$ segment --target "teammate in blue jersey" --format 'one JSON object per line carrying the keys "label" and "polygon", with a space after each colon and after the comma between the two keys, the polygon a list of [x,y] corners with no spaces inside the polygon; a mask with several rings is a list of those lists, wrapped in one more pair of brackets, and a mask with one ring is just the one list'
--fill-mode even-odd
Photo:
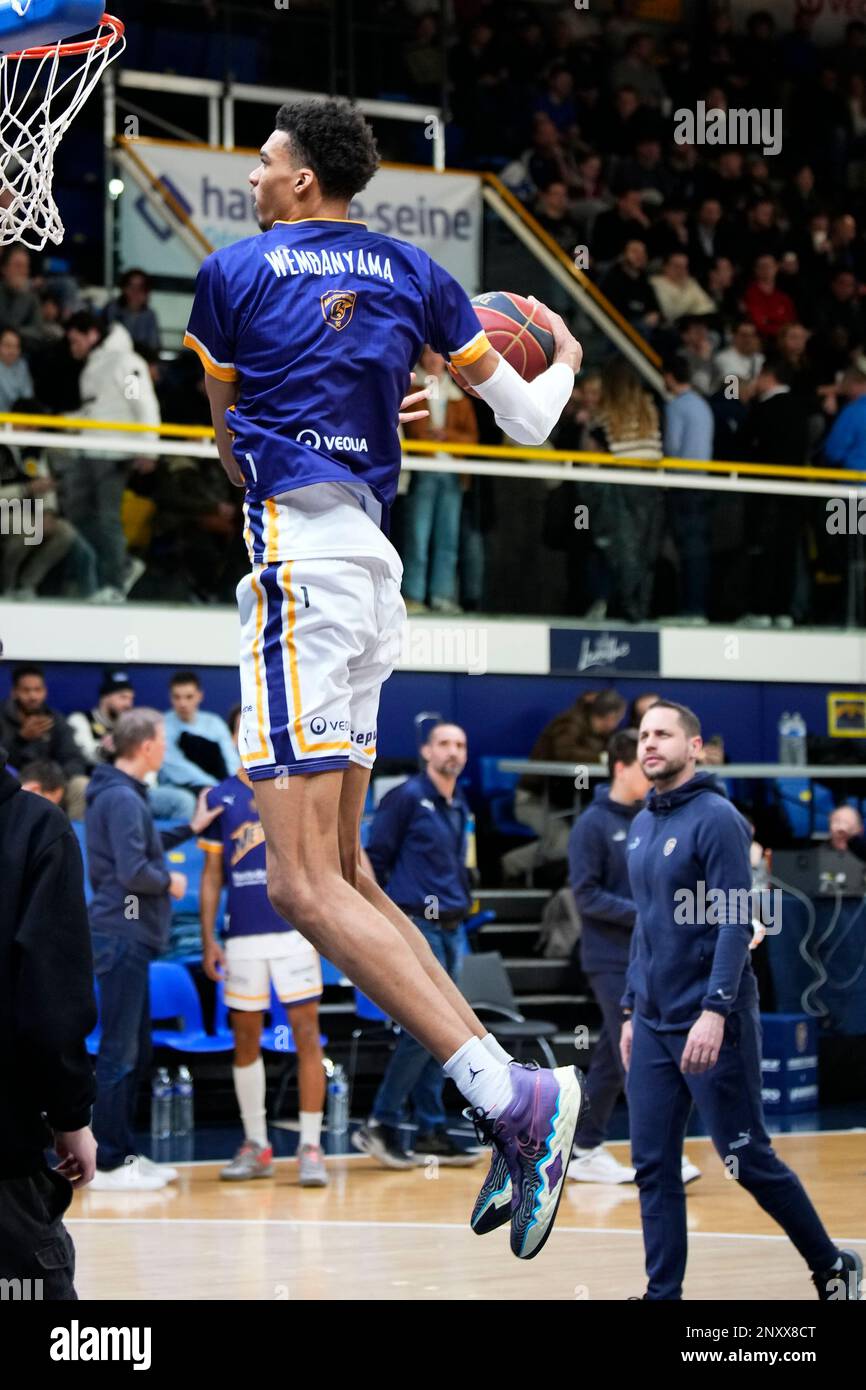
{"label": "teammate in blue jersey", "polygon": [[[207,853],[199,892],[204,969],[210,979],[222,982],[235,1040],[233,1077],[245,1138],[233,1160],[220,1172],[221,1179],[233,1181],[273,1176],[273,1152],[267,1136],[265,1070],[260,1048],[264,1012],[271,1006],[271,986],[286,1008],[297,1052],[300,1120],[299,1177],[301,1186],[327,1186],[328,1178],[320,1145],[325,1085],[317,1003],[323,991],[319,957],[313,946],[275,911],[268,900],[265,839],[250,780],[243,769],[207,791],[207,806],[222,812],[200,837],[198,844]],[[216,939],[216,921],[223,886],[227,889],[226,920],[222,946]],[[237,738],[240,713],[239,707],[228,717],[232,735]]]}
{"label": "teammate in blue jersey", "polygon": [[253,785],[267,844],[269,898],[276,910],[441,1062],[468,1102],[482,1135],[493,1143],[493,1161],[471,1218],[479,1234],[511,1220],[511,1248],[522,1259],[538,1254],[553,1225],[584,1094],[583,1080],[572,1066],[553,1071],[518,1067],[479,1021],[413,924],[360,866],[359,827],[375,753],[379,690],[394,666],[406,611],[399,591],[403,567],[385,532],[402,462],[397,424],[418,400],[404,394],[424,342],[450,360],[511,438],[529,445],[543,444],[570,397],[583,352],[560,317],[552,314],[555,363],[529,384],[490,346],[464,290],[422,250],[348,219],[349,205],[379,167],[375,139],[363,117],[344,100],[309,100],[282,106],[250,179],[261,234],[215,252],[202,263],[186,342],[202,359],[220,456],[230,480],[245,488],[246,537],[253,570],[237,589],[241,620],[242,760]]}

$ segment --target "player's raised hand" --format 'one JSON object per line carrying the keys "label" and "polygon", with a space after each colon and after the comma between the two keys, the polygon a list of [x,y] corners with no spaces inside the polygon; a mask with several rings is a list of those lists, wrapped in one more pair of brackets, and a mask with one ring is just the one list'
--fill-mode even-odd
{"label": "player's raised hand", "polygon": [[[428,417],[430,412],[426,409],[412,410],[412,406],[422,401],[429,399],[429,393],[428,388],[423,389],[406,395],[401,402],[398,419],[401,424]],[[417,377],[413,370],[409,376],[413,383]]]}
{"label": "player's raised hand", "polygon": [[583,356],[583,349],[579,342],[574,338],[562,317],[545,305],[534,296],[527,296],[529,303],[538,304],[544,308],[549,318],[554,338],[554,363],[563,362],[572,368],[575,374],[580,372]]}

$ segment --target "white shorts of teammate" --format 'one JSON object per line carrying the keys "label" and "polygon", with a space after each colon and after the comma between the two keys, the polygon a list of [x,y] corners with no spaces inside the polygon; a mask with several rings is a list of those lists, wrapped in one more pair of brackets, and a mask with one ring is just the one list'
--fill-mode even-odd
{"label": "white shorts of teammate", "polygon": [[288,1007],[321,998],[323,986],[319,955],[313,947],[297,930],[230,937],[225,943],[224,996],[226,1006],[234,1010],[253,1012],[267,1010],[271,1001],[271,980],[278,999]]}

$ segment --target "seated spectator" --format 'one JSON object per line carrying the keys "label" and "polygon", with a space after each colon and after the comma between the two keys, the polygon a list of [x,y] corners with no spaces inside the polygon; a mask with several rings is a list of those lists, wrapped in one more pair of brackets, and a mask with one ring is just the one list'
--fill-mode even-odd
{"label": "seated spectator", "polygon": [[[143,566],[129,563],[121,518],[121,502],[130,468],[153,468],[152,458],[145,457],[146,445],[156,436],[141,435],[142,456],[79,453],[70,456],[65,465],[62,483],[64,513],[96,552],[100,589],[95,597],[104,602],[120,602],[140,576]],[[84,418],[123,423],[128,422],[155,425],[160,423],[159,408],[147,363],[133,350],[129,332],[119,322],[105,332],[100,322],[84,310],[68,319],[66,330],[71,355],[82,364],[80,382],[81,404],[79,411]]]}
{"label": "seated spectator", "polygon": [[661,109],[667,101],[667,93],[661,76],[654,59],[655,40],[649,33],[635,33],[628,39],[624,56],[611,67],[610,82],[612,90],[616,91],[625,86],[634,90],[642,105]]}
{"label": "seated spectator", "polygon": [[9,763],[25,780],[32,764],[50,761],[57,763],[68,780],[66,803],[69,817],[78,821],[83,818],[85,792],[88,780],[85,774],[85,763],[79,751],[72,733],[62,714],[47,705],[47,688],[42,668],[35,666],[20,665],[13,668],[11,694],[0,710],[0,744],[7,749]]}
{"label": "seated spectator", "polygon": [[656,134],[647,131],[636,142],[634,154],[624,159],[617,169],[615,187],[634,187],[640,189],[643,203],[659,206],[674,195],[676,190],[676,176],[665,166],[661,141]]}
{"label": "seated spectator", "polygon": [[120,293],[118,298],[107,306],[105,312],[105,322],[107,329],[119,322],[127,329],[136,352],[143,346],[157,352],[160,348],[160,326],[156,315],[149,303],[151,288],[149,277],[141,269],[129,269],[120,278]]}
{"label": "seated spectator", "polygon": [[665,261],[661,273],[650,277],[650,282],[656,295],[664,323],[670,326],[685,315],[701,315],[714,313],[715,309],[713,301],[690,274],[688,256],[680,251],[669,255]]}
{"label": "seated spectator", "polygon": [[546,188],[553,182],[562,181],[570,191],[577,190],[579,182],[576,163],[570,151],[566,149],[554,124],[546,114],[539,112],[534,116],[532,148],[523,158],[531,182],[536,189]]}
{"label": "seated spectator", "polygon": [[786,250],[780,260],[776,283],[779,290],[788,295],[794,304],[798,317],[804,322],[811,324],[814,319],[815,308],[821,287],[816,286],[802,271],[797,252],[792,250]]}
{"label": "seated spectator", "polygon": [[700,318],[690,318],[680,322],[681,355],[687,375],[687,381],[693,389],[705,397],[713,393],[715,373],[713,363],[714,341],[704,320]]}
{"label": "seated spectator", "polygon": [[846,401],[824,442],[823,449],[824,456],[829,466],[850,468],[859,471],[866,471],[866,371],[852,365],[845,372],[839,387],[840,393]]}
{"label": "seated spectator", "polygon": [[430,10],[417,18],[415,37],[404,48],[403,59],[408,76],[411,93],[416,101],[438,104],[441,98],[443,71],[443,49],[440,37],[438,16]]}
{"label": "seated spectator", "polygon": [[114,761],[113,731],[121,715],[134,706],[134,688],[126,672],[118,669],[108,669],[103,672],[96,705],[89,710],[72,712],[68,717],[68,724],[89,772],[99,763]]}
{"label": "seated spectator", "polygon": [[689,236],[687,224],[687,210],[684,204],[671,199],[662,209],[660,218],[651,229],[648,239],[648,248],[651,259],[656,262],[662,262],[672,253],[680,252],[689,253]]}
{"label": "seated spectator", "polygon": [[743,152],[738,149],[725,149],[719,154],[715,168],[706,170],[700,180],[700,192],[702,197],[709,197],[717,199],[730,217],[734,217],[742,211],[747,199]]}
{"label": "seated spectator", "polygon": [[808,224],[810,218],[821,211],[820,203],[816,191],[816,182],[813,167],[808,163],[803,163],[796,169],[782,198],[785,213],[793,229]]}
{"label": "seated spectator", "polygon": [[38,295],[31,285],[30,272],[30,255],[27,248],[15,244],[5,247],[0,258],[0,325],[17,329],[20,334],[25,351],[38,346],[43,337],[41,307]]}
{"label": "seated spectator", "polygon": [[621,254],[602,281],[600,287],[602,292],[616,309],[635,327],[642,332],[650,332],[658,325],[660,316],[657,299],[646,271],[648,260],[647,247],[641,239],[628,240]]}
{"label": "seated spectator", "polygon": [[21,781],[22,789],[43,797],[59,807],[63,804],[67,788],[67,778],[59,764],[52,761],[38,761],[28,764]]}
{"label": "seated spectator", "polygon": [[733,236],[732,258],[743,266],[753,266],[759,257],[768,256],[776,260],[780,258],[784,248],[783,237],[776,223],[776,214],[774,202],[768,198],[762,198],[753,204],[748,211],[744,228]]}
{"label": "seated spectator", "polygon": [[556,64],[549,70],[545,93],[535,102],[535,110],[547,116],[552,121],[561,137],[566,138],[574,136],[577,130],[575,102],[573,98],[574,80],[572,74],[564,64]]}
{"label": "seated spectator", "polygon": [[610,195],[604,175],[604,167],[602,157],[597,153],[590,151],[577,160],[578,178],[577,196],[580,200],[590,202],[606,200]]}
{"label": "seated spectator", "polygon": [[55,343],[63,340],[65,336],[63,321],[64,314],[62,301],[58,291],[50,287],[43,287],[39,294],[42,332],[41,337],[43,346],[51,343]]}
{"label": "seated spectator", "polygon": [[34,394],[32,379],[28,364],[22,353],[22,341],[20,332],[14,328],[3,328],[0,332],[0,412],[11,412],[19,401],[32,399]]}
{"label": "seated spectator", "polygon": [[776,352],[786,367],[787,375],[791,382],[792,388],[805,405],[813,422],[811,429],[812,439],[815,443],[823,432],[822,398],[832,394],[831,384],[824,385],[820,379],[821,375],[808,350],[811,335],[802,323],[784,324],[776,338]]}
{"label": "seated spectator", "polygon": [[[416,614],[428,611],[426,601],[429,593],[430,609],[441,614],[456,614],[462,611],[457,602],[457,568],[463,495],[463,484],[460,475],[452,473],[413,472],[405,510],[405,523],[403,591],[408,612]],[[444,358],[427,345],[423,350],[417,371],[418,380],[428,381],[432,389],[428,418],[408,423],[404,428],[407,438],[471,444],[478,441],[477,417],[471,402],[454,382],[446,370]]]}
{"label": "seated spectator", "polygon": [[734,318],[740,312],[735,285],[735,267],[729,257],[721,256],[716,258],[707,275],[706,288],[717,313],[727,320]]}
{"label": "seated spectator", "polygon": [[569,206],[568,189],[563,182],[553,182],[538,193],[532,214],[544,230],[548,232],[567,255],[572,259],[579,237],[578,228],[571,215]]}
{"label": "seated spectator", "polygon": [[830,228],[826,262],[828,271],[832,274],[841,270],[847,270],[859,281],[866,279],[866,260],[855,217],[849,213],[843,213],[833,219]]}
{"label": "seated spectator", "polygon": [[866,320],[861,304],[858,283],[850,270],[841,269],[834,272],[831,278],[828,292],[821,296],[816,309],[814,328],[814,349],[821,373],[827,380],[844,369],[855,350],[862,348],[866,339]]}
{"label": "seated spectator", "polygon": [[736,381],[736,398],[745,402],[749,400],[754,388],[754,383],[764,362],[764,355],[760,350],[760,339],[756,328],[751,320],[742,320],[736,325],[729,345],[717,352],[713,360],[713,390],[727,390]]}
{"label": "seated spectator", "polygon": [[773,340],[780,327],[796,319],[795,306],[789,297],[777,288],[776,281],[778,264],[774,256],[766,254],[758,257],[754,264],[753,278],[743,297],[744,309],[762,337]]}
{"label": "seated spectator", "polygon": [[[129,546],[146,561],[147,571],[135,590],[136,599],[184,602],[190,594],[198,602],[230,602],[240,578],[248,570],[248,560],[242,538],[243,523],[238,490],[230,484],[217,461],[179,456],[163,457],[152,474],[137,473],[129,480],[126,504],[128,508],[133,496],[144,509],[142,533]],[[150,518],[146,515],[149,506],[156,509]]]}
{"label": "seated spectator", "polygon": [[704,198],[700,202],[696,216],[689,231],[688,250],[690,262],[699,278],[705,278],[718,256],[726,253],[730,246],[730,234],[723,224],[723,212],[721,203],[715,198]]}
{"label": "seated spectator", "polygon": [[642,104],[634,87],[625,84],[614,92],[613,107],[603,125],[605,151],[621,157],[630,156],[640,138],[645,134],[658,135],[661,121],[649,106]]}
{"label": "seated spectator", "polygon": [[165,714],[166,753],[159,775],[158,785],[183,788],[194,793],[217,784],[238,771],[240,760],[237,749],[226,722],[217,715],[200,709],[205,694],[196,674],[191,671],[178,671],[169,682],[172,709]]}
{"label": "seated spectator", "polygon": [[74,527],[58,514],[54,480],[31,459],[25,469],[18,447],[0,446],[0,496],[8,502],[16,502],[21,506],[23,523],[20,529],[3,536],[0,542],[0,591],[13,594],[22,599],[34,598],[41,585],[67,558],[79,539]]}
{"label": "seated spectator", "polygon": [[[502,859],[503,872],[507,879],[528,872],[534,865],[561,861],[566,857],[571,822],[563,813],[571,810],[574,803],[574,786],[571,779],[562,777],[545,778],[532,774],[523,774],[515,795],[514,817],[537,832],[539,840],[507,852]],[[591,765],[602,761],[610,736],[620,723],[626,708],[626,701],[615,689],[585,692],[567,709],[550,720],[539,735],[530,754],[532,761],[549,761]]]}
{"label": "seated spectator", "polygon": [[631,240],[646,240],[650,227],[650,220],[643,210],[639,190],[628,188],[619,193],[615,207],[599,215],[593,224],[591,242],[591,250],[594,262],[604,264],[614,261],[621,253],[626,243]]}

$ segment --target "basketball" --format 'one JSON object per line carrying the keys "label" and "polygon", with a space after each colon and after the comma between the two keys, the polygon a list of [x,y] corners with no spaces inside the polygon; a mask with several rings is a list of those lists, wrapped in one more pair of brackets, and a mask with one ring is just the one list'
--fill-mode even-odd
{"label": "basketball", "polygon": [[[554,338],[549,316],[544,306],[513,292],[493,291],[474,296],[471,301],[491,346],[501,354],[525,381],[532,381],[552,364],[554,353]],[[457,369],[449,368],[454,379],[466,390],[467,386]]]}

